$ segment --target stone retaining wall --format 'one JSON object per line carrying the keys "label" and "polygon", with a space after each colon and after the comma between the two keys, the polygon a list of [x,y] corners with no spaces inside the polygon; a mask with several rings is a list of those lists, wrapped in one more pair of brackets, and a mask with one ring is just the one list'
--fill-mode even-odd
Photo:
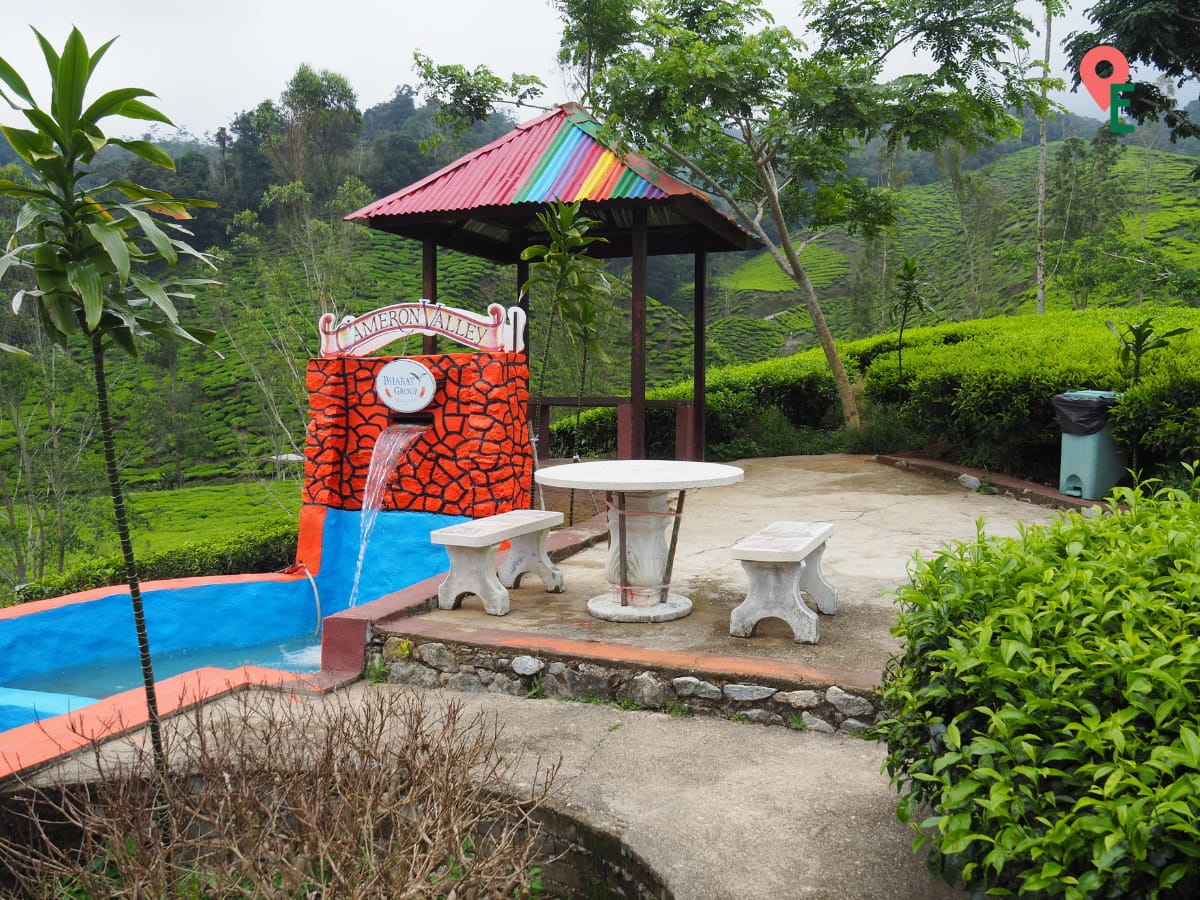
{"label": "stone retaining wall", "polygon": [[517,696],[558,698],[628,704],[644,709],[661,710],[677,714],[699,714],[824,732],[862,733],[873,724],[878,709],[876,697],[844,690],[836,685],[812,685],[799,690],[763,683],[736,683],[717,678],[702,679],[690,674],[657,670],[636,671],[626,667],[527,655],[501,656],[495,650],[444,642],[417,642],[400,636],[378,637],[368,651],[368,659],[380,653],[390,682],[471,692],[496,692]]}

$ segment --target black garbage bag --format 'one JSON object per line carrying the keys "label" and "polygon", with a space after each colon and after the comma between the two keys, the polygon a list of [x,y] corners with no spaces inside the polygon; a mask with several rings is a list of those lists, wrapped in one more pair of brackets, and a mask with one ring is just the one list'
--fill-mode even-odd
{"label": "black garbage bag", "polygon": [[1109,423],[1109,409],[1116,403],[1119,395],[1105,391],[1073,391],[1055,395],[1051,401],[1063,433],[1078,436],[1086,436],[1098,433]]}

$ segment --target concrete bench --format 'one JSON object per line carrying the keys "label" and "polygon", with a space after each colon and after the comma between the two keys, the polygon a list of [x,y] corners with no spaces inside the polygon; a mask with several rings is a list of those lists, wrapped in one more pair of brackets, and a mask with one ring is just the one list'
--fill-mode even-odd
{"label": "concrete bench", "polygon": [[730,635],[741,637],[751,637],[760,619],[772,617],[781,619],[791,625],[796,643],[817,643],[819,631],[818,617],[803,601],[800,591],[808,593],[822,614],[832,615],[836,612],[837,592],[822,576],[820,562],[826,542],[833,532],[832,523],[777,522],[737,542],[731,551],[734,558],[740,560],[748,576],[749,586],[745,601],[731,612]]}
{"label": "concrete bench", "polygon": [[[563,513],[537,510],[515,510],[435,530],[430,533],[431,543],[446,546],[450,561],[450,572],[438,589],[438,608],[453,609],[461,605],[462,598],[470,593],[480,598],[488,615],[506,615],[509,610],[508,588],[517,587],[523,575],[533,573],[541,578],[547,591],[556,593],[565,590],[562,571],[550,561],[545,549],[548,530],[564,521]],[[497,572],[495,560],[498,545],[505,540],[512,541],[509,554]]]}

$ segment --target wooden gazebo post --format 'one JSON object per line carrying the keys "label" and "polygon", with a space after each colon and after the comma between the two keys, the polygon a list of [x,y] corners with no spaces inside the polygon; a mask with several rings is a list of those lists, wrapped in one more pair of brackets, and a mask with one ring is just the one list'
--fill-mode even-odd
{"label": "wooden gazebo post", "polygon": [[[438,298],[437,287],[437,245],[434,241],[426,239],[422,243],[422,296],[432,302],[436,302]],[[437,335],[422,335],[422,352],[426,355],[436,354]]]}

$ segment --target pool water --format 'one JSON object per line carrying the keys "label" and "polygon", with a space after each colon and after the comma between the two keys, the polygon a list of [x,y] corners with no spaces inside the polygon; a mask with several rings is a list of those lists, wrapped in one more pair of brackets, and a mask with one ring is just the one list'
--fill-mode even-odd
{"label": "pool water", "polygon": [[[159,681],[201,667],[237,668],[246,664],[303,674],[317,672],[320,667],[320,636],[307,635],[280,643],[276,640],[241,646],[192,648],[152,656],[155,680]],[[91,661],[84,665],[46,672],[38,676],[9,681],[7,686],[18,689],[99,699],[142,686],[143,682],[140,664],[136,659],[123,658]]]}
{"label": "pool water", "polygon": [[[320,623],[325,616],[346,609],[361,543],[360,512],[326,509],[321,528],[321,570],[309,576],[276,573],[163,582],[143,592],[156,681],[203,667],[229,669],[249,665],[299,674],[315,673],[320,670]],[[116,590],[65,602],[41,601],[0,611],[0,732],[29,722],[79,709],[90,702],[143,686],[128,595]],[[431,530],[466,521],[466,517],[410,511],[385,511],[374,530],[361,575],[370,600],[448,570],[445,549],[428,541]]]}

